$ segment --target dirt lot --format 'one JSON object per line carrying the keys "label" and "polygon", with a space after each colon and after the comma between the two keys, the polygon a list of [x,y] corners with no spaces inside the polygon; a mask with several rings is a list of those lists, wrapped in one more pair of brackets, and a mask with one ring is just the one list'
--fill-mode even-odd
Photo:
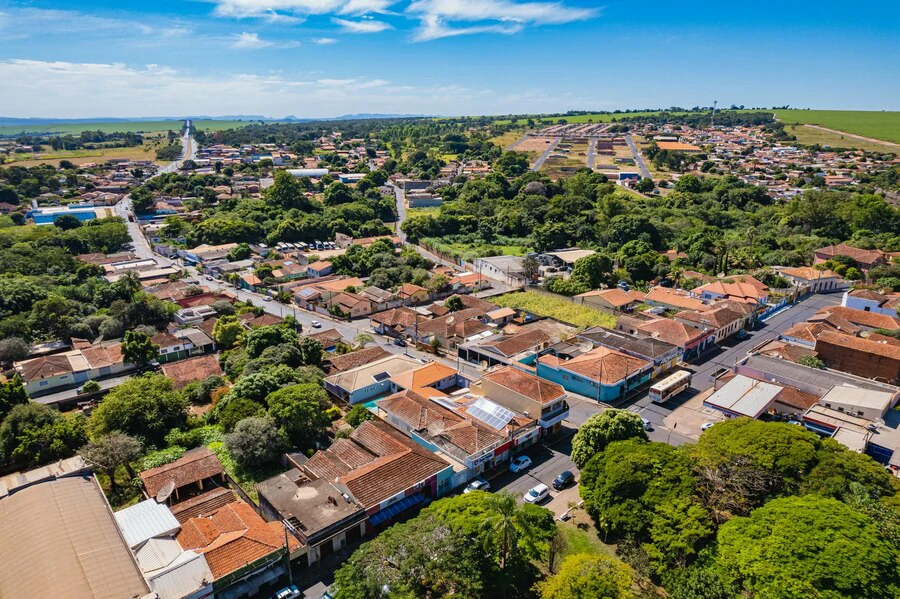
{"label": "dirt lot", "polygon": [[535,152],[540,153],[544,152],[553,140],[552,138],[542,137],[532,137],[522,142],[515,147],[515,151],[522,152]]}

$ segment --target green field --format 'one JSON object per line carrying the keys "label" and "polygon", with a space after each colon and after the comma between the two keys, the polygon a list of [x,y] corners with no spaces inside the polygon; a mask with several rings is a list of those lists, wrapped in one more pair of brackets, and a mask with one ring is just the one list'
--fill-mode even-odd
{"label": "green field", "polygon": [[588,307],[532,291],[517,292],[489,298],[491,302],[501,307],[509,307],[524,310],[536,315],[552,317],[564,322],[581,327],[602,326],[611,329],[615,327],[616,319],[612,314],[598,311]]}
{"label": "green field", "polygon": [[827,110],[800,110],[790,109],[774,111],[778,119],[787,124],[799,123],[804,124],[813,124],[832,129],[896,143],[900,143],[900,111],[849,111]]}
{"label": "green field", "polygon": [[[604,122],[610,122],[614,119],[620,120],[621,118],[645,116],[659,114],[658,110],[648,112],[614,113],[596,113],[568,116],[553,116],[531,115],[518,119],[518,122],[524,124],[527,118],[531,118],[539,122],[541,119],[548,120],[555,124],[560,120],[564,120],[569,124],[585,124],[591,122],[597,123]],[[495,124],[501,125],[510,123],[510,118],[496,120]],[[671,113],[674,114],[688,114],[686,113]]]}
{"label": "green field", "polygon": [[78,134],[84,131],[102,131],[106,133],[126,132],[140,133],[172,130],[178,132],[182,126],[182,121],[173,120],[165,121],[134,121],[112,122],[42,123],[9,125],[0,126],[0,135],[8,136],[26,133],[37,134],[45,133]]}
{"label": "green field", "polygon": [[259,121],[225,120],[193,120],[192,124],[194,128],[202,130],[216,131],[239,128]]}
{"label": "green field", "polygon": [[805,125],[786,125],[785,130],[790,134],[795,136],[799,144],[828,146],[834,148],[860,149],[866,151],[877,152],[898,153],[898,148],[886,142],[865,141],[846,136],[840,133],[834,133],[818,129]]}

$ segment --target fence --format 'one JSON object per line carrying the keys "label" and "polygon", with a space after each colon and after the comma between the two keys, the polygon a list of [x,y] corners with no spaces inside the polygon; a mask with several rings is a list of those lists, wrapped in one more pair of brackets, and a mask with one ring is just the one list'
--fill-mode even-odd
{"label": "fence", "polygon": [[792,303],[792,299],[789,297],[785,297],[780,301],[776,304],[767,306],[767,308],[760,313],[758,317],[759,321],[764,321],[789,304]]}

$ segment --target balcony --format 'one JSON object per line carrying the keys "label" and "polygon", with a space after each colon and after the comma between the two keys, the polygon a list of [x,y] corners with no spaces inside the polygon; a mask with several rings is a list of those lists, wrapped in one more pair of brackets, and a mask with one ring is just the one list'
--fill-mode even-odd
{"label": "balcony", "polygon": [[540,420],[540,424],[542,428],[549,428],[564,420],[569,414],[569,404],[564,400],[561,405],[555,410],[548,412],[542,412]]}

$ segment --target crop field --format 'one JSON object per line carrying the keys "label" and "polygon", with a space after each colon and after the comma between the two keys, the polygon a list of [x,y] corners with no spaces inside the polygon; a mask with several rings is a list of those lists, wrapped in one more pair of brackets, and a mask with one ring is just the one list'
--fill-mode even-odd
{"label": "crop field", "polygon": [[161,145],[162,141],[149,141],[141,146],[127,147],[102,147],[94,149],[64,150],[54,151],[48,146],[44,146],[45,151],[38,153],[22,153],[14,154],[7,159],[6,165],[14,164],[18,166],[29,167],[46,164],[58,165],[60,161],[67,160],[77,165],[102,162],[107,160],[125,158],[131,160],[156,160],[155,150]]}
{"label": "crop field", "polygon": [[[631,117],[653,115],[660,113],[652,110],[647,112],[615,113],[593,113],[580,115],[566,116],[554,116],[530,115],[526,118],[521,118],[516,122],[524,124],[529,117],[537,122],[544,120],[551,122],[554,124],[561,120],[565,120],[569,124],[578,124],[608,122],[612,122],[613,119],[619,120],[626,117]],[[509,118],[501,119],[494,121],[496,125],[508,124],[511,122]],[[672,113],[675,114],[687,114],[685,113]]]}
{"label": "crop field", "polygon": [[538,315],[552,317],[579,327],[603,326],[611,329],[615,327],[616,319],[612,314],[601,312],[586,306],[573,303],[562,298],[558,299],[532,291],[505,294],[491,298],[490,301],[502,307],[509,307],[523,310]]}
{"label": "crop field", "polygon": [[174,120],[167,121],[97,122],[49,123],[44,123],[5,125],[0,126],[0,135],[8,136],[26,133],[37,134],[48,133],[71,134],[78,134],[84,131],[102,131],[106,133],[126,132],[140,133],[172,130],[178,132],[182,126],[182,121]]}
{"label": "crop field", "polygon": [[788,125],[784,128],[788,133],[795,136],[799,144],[828,146],[835,148],[857,149],[874,152],[889,152],[898,153],[898,147],[873,141],[865,141],[818,129],[805,125]]}
{"label": "crop field", "polygon": [[259,121],[241,120],[194,120],[192,123],[193,127],[200,130],[216,131],[239,128],[246,126],[253,123],[257,123]]}
{"label": "crop field", "polygon": [[798,110],[774,110],[778,119],[786,124],[809,124],[822,126],[827,128],[896,143],[900,143],[900,111],[889,112],[883,111]]}

